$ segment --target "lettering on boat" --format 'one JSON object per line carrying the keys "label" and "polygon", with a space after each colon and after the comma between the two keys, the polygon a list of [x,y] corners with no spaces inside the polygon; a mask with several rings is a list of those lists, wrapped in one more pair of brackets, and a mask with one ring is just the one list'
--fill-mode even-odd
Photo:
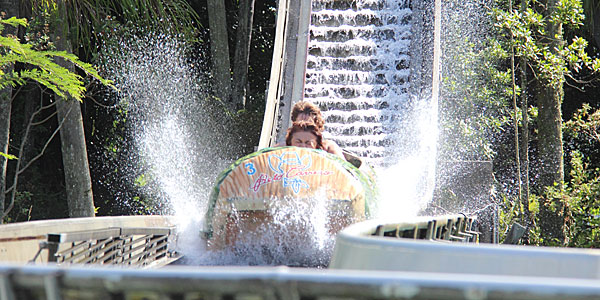
{"label": "lettering on boat", "polygon": [[[312,165],[312,157],[309,155],[299,156],[297,152],[293,151],[284,152],[279,155],[273,154],[268,157],[268,165],[271,172],[261,172],[250,187],[251,191],[258,192],[264,185],[280,182],[284,188],[291,188],[294,193],[298,193],[303,188],[307,189],[311,186],[302,178],[309,176],[327,176],[334,173],[330,170],[313,170],[309,169]],[[253,162],[249,162],[243,165],[247,170],[246,175],[251,176],[257,174],[260,169]]]}

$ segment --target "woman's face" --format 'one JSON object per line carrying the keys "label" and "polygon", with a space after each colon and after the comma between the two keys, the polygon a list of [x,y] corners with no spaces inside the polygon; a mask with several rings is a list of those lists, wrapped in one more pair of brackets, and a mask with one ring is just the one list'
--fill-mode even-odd
{"label": "woman's face", "polygon": [[291,142],[291,146],[295,146],[300,147],[316,149],[317,147],[317,136],[311,132],[305,131],[297,131],[299,132],[295,132],[292,136]]}

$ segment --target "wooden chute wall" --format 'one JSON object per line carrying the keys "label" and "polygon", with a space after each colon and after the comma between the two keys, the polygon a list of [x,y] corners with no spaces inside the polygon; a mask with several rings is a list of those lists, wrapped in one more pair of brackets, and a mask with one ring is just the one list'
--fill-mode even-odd
{"label": "wooden chute wall", "polygon": [[285,138],[286,128],[290,127],[290,115],[293,104],[303,98],[305,73],[307,58],[311,4],[311,0],[279,0],[278,4],[276,30],[270,80],[267,92],[267,97],[262,129],[258,147],[259,150],[267,147],[271,147]]}

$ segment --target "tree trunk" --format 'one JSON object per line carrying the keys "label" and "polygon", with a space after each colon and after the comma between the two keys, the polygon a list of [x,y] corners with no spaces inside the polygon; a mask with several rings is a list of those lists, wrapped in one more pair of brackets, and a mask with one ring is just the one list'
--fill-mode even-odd
{"label": "tree trunk", "polygon": [[225,5],[223,0],[208,0],[207,6],[208,10],[212,65],[213,87],[213,91],[216,97],[220,99],[224,103],[231,109],[236,109],[231,97],[231,75],[228,40]]}
{"label": "tree trunk", "polygon": [[234,105],[239,109],[243,109],[246,104],[246,96],[248,80],[248,73],[249,57],[251,42],[254,7],[254,0],[241,0],[239,3],[239,19],[237,33],[237,39],[235,51],[233,70],[233,79],[234,91],[233,95]]}
{"label": "tree trunk", "polygon": [[[553,186],[556,182],[562,189],[562,183],[564,179],[563,146],[561,105],[564,94],[563,90],[564,74],[560,83],[540,82],[540,87],[537,96],[539,113],[538,116],[538,129],[539,171],[538,188],[542,189],[546,187]],[[546,205],[540,205],[540,210],[539,223],[543,235],[547,238],[557,239],[560,243],[564,243],[564,217],[562,213],[563,202],[557,202],[554,209]],[[546,39],[552,52],[556,51],[563,42],[562,37],[562,24],[556,24],[549,21],[546,30]],[[556,7],[556,0],[548,0],[548,9],[547,18]]]}
{"label": "tree trunk", "polygon": [[[10,127],[11,101],[12,91],[12,87],[7,87],[0,91],[0,152],[8,154],[9,135]],[[0,224],[3,223],[3,218],[1,218],[4,214],[5,200],[6,199],[5,192],[7,183],[6,182],[6,175],[8,159],[0,155]],[[4,68],[4,72],[10,72],[11,67]]]}
{"label": "tree trunk", "polygon": [[596,3],[598,2],[596,1],[591,1],[592,3],[590,6],[592,9],[591,27],[591,31],[593,38],[596,47],[600,47],[600,5]]}
{"label": "tree trunk", "polygon": [[[520,59],[521,95],[521,111],[523,127],[521,134],[521,150],[520,152],[522,156],[521,160],[523,167],[523,176],[524,192],[522,204],[524,209],[524,214],[521,221],[526,227],[530,227],[532,225],[529,207],[530,186],[529,183],[529,170],[530,166],[529,159],[529,131],[528,100],[528,89],[527,66],[528,62],[526,57],[522,56]],[[520,13],[525,14],[529,5],[529,0],[521,0]]]}
{"label": "tree trunk", "polygon": [[521,159],[523,174],[522,172],[523,178],[522,182],[524,186],[524,193],[522,203],[524,210],[524,214],[522,220],[524,226],[531,226],[531,218],[529,208],[530,187],[529,183],[530,179],[529,174],[530,163],[529,154],[529,125],[528,106],[527,59],[521,56],[520,68],[521,76],[521,111],[523,126],[521,133],[521,147],[520,151],[521,155]]}
{"label": "tree trunk", "polygon": [[[0,151],[8,155],[11,110],[12,88],[9,86],[0,91]],[[7,183],[6,182],[7,163],[8,159],[3,156],[0,156],[0,224],[3,223],[3,217],[6,197],[5,192]],[[19,3],[21,2],[17,0],[0,0],[0,12],[6,12],[6,18],[14,17],[18,17]],[[10,26],[5,26],[5,29],[2,35],[13,34],[11,35],[16,35],[18,29]],[[12,72],[14,65],[6,66],[3,70],[6,74]]]}
{"label": "tree trunk", "polygon": [[[69,217],[91,217],[95,215],[91,185],[91,177],[90,175],[80,103],[73,99],[70,98],[66,99],[57,99],[57,109],[59,121],[64,119],[65,120],[60,130],[62,157],[65,176],[65,181],[69,213]],[[64,20],[56,24],[56,36],[54,40],[58,51],[72,52],[71,47],[67,39],[68,26],[65,20],[66,13],[64,1],[58,0],[58,20]],[[58,63],[62,66],[73,70],[73,66],[61,59],[58,59]]]}

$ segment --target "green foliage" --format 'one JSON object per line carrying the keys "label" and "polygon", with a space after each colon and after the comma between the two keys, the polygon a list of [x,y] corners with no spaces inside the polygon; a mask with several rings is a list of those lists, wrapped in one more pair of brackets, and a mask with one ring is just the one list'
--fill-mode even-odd
{"label": "green foliage", "polygon": [[148,176],[144,174],[140,174],[135,180],[135,185],[139,187],[143,187],[147,185],[148,183]]}
{"label": "green foliage", "polygon": [[[86,54],[93,55],[96,51],[97,43],[102,42],[105,23],[115,21],[121,24],[128,24],[132,26],[149,27],[156,27],[162,29],[168,29],[192,37],[196,36],[195,25],[199,23],[199,17],[191,6],[189,2],[184,0],[122,0],[118,1],[106,0],[91,1],[82,0],[78,1],[65,1],[65,20],[54,20],[63,25],[67,25],[70,29],[68,38],[76,48],[82,48]],[[32,1],[33,11],[43,14],[56,16],[53,12],[57,9],[57,1]]]}
{"label": "green foliage", "polygon": [[[600,59],[588,54],[588,41],[576,35],[569,39],[565,38],[565,30],[574,30],[583,25],[584,11],[580,0],[539,1],[535,0],[527,1],[527,8],[508,7],[510,1],[496,0],[496,7],[491,10],[494,26],[498,31],[498,44],[507,52],[514,52],[515,66],[505,63],[505,70],[511,71],[511,67],[520,68],[519,64],[526,62],[528,75],[527,81],[533,79],[536,89],[529,89],[528,94],[532,95],[545,88],[560,89],[568,77],[574,77],[583,70],[595,72],[599,69]],[[589,167],[587,157],[581,153],[593,153],[587,151],[581,152],[576,149],[588,147],[576,142],[564,145],[570,158],[570,163],[566,168],[570,171],[567,184],[551,186],[537,195],[532,194],[528,200],[528,209],[531,213],[530,220],[522,213],[524,208],[519,202],[510,200],[510,196],[505,195],[501,217],[505,230],[513,221],[524,222],[530,227],[529,243],[543,245],[591,246],[580,237],[585,224],[593,224],[589,211],[594,205],[590,199],[597,194],[592,187],[596,185],[597,177],[593,167]],[[596,139],[597,133],[598,115],[590,114],[590,106],[584,106],[573,119],[565,124],[564,135],[571,141],[583,141],[587,139]],[[539,215],[540,208],[553,212],[559,222],[564,219],[564,224],[554,224],[562,227],[567,240],[561,241],[543,235],[541,229],[535,225],[540,224]],[[539,109],[533,105],[527,108],[530,117],[535,119]],[[534,123],[530,123],[530,134],[536,134],[540,128],[536,128]],[[516,93],[520,96],[519,86],[515,86]],[[513,185],[516,174],[512,174],[513,182],[507,185]],[[521,78],[517,77],[516,84],[520,84]],[[515,122],[522,122],[521,115]]]}
{"label": "green foliage", "polygon": [[565,245],[571,247],[591,247],[596,248],[600,247],[600,169],[589,169],[588,164],[582,154],[578,152],[574,152],[571,158],[570,165],[571,169],[570,174],[570,181],[566,183],[563,187],[558,186],[548,187],[544,194],[538,198],[539,205],[543,205],[549,208],[553,211],[558,211],[564,218],[565,224],[564,228],[566,239],[564,244],[558,241],[542,236],[537,229],[532,237],[532,244],[555,246]]}
{"label": "green foliage", "polygon": [[[583,38],[575,36],[569,44],[564,39],[563,33],[560,29],[551,39],[546,36],[548,26],[576,28],[582,25],[584,17],[582,5],[580,0],[559,0],[555,8],[544,7],[541,1],[529,1],[530,5],[524,12],[497,8],[492,10],[496,27],[502,30],[506,49],[514,48],[516,57],[525,57],[533,69],[537,79],[550,86],[558,86],[563,84],[565,75],[569,75],[571,71],[578,71],[584,67],[597,71],[600,66],[600,59],[589,57],[586,52],[588,42]],[[504,5],[505,0],[496,0]]]}
{"label": "green foliage", "polygon": [[[24,19],[18,19],[14,17],[7,19],[0,19],[0,32],[7,26],[23,26],[29,29],[23,42],[15,36],[7,34],[0,36],[0,88],[13,87],[30,83],[36,83],[48,89],[60,97],[71,97],[80,101],[85,97],[86,89],[86,78],[73,71],[72,68],[62,66],[63,61],[73,65],[83,74],[96,79],[102,84],[112,87],[111,82],[101,77],[93,66],[80,60],[77,56],[63,51],[56,51],[48,35],[48,23],[42,18],[35,18],[31,25]],[[26,221],[32,219],[58,218],[68,216],[64,193],[60,188],[61,180],[54,180],[61,177],[56,175],[55,170],[60,170],[62,166],[54,168],[47,164],[40,169],[35,163],[30,165],[25,169],[16,170],[9,165],[7,172],[7,178],[14,178],[14,172],[19,172],[19,176],[27,179],[20,181],[17,187],[20,191],[13,187],[13,197],[7,211],[6,220],[15,221]],[[26,125],[31,112],[27,115],[20,114],[24,106],[22,100],[33,100],[27,98],[27,92],[22,93],[16,92],[11,113],[11,143],[15,145],[28,142],[20,140],[20,131]],[[31,159],[33,153],[43,148],[43,152],[52,158],[52,150],[36,143],[37,139],[33,138],[27,145],[35,150],[26,150],[22,156]],[[34,134],[53,130],[43,126],[37,126],[30,132]],[[17,158],[4,153],[0,153],[4,157],[11,159]],[[41,101],[47,100],[47,95],[42,93]]]}
{"label": "green foliage", "polygon": [[588,138],[600,142],[600,110],[596,110],[595,112],[591,112],[592,109],[590,105],[586,103],[584,103],[582,108],[577,111],[574,115],[569,121],[565,122],[563,131],[567,135],[575,137],[583,136],[584,138]]}
{"label": "green foliage", "polygon": [[5,158],[10,160],[15,159],[17,159],[17,157],[13,155],[4,153],[2,152],[0,152],[0,156],[6,157]]}
{"label": "green foliage", "polygon": [[500,197],[501,199],[499,207],[501,208],[499,211],[499,232],[504,233],[500,235],[500,240],[501,244],[504,241],[506,233],[509,231],[513,223],[516,222],[522,223],[523,217],[524,217],[522,204],[514,197],[510,197],[505,194],[501,194]]}
{"label": "green foliage", "polygon": [[[15,36],[0,36],[0,89],[4,88],[8,86],[14,87],[25,84],[26,80],[32,80],[37,82],[48,88],[61,97],[71,96],[81,102],[86,90],[82,77],[66,68],[59,65],[55,60],[60,59],[70,62],[89,75],[106,85],[110,86],[111,82],[101,77],[93,66],[87,63],[80,61],[75,55],[62,51],[56,51],[48,50],[42,51],[34,50],[30,44],[22,44]],[[12,18],[5,20],[0,20],[0,31],[4,30],[4,25],[15,26],[27,26],[27,21],[23,19]],[[32,66],[32,68],[19,71],[11,71],[6,74],[3,70],[5,67],[15,63],[23,63]]]}
{"label": "green foliage", "polygon": [[550,16],[552,22],[558,24],[564,24],[568,26],[572,26],[577,27],[583,25],[584,15],[582,4],[581,0],[558,0],[556,8]]}
{"label": "green foliage", "polygon": [[[598,133],[600,126],[600,110],[593,111],[589,105],[585,104],[570,120],[564,123],[564,131],[566,140],[579,141],[577,145],[582,151],[574,149],[569,152],[570,158],[569,164],[565,167],[569,170],[567,182],[561,185],[557,184],[546,188],[544,192],[539,195],[531,194],[528,202],[531,220],[524,220],[530,225],[527,243],[532,245],[600,248],[600,168],[594,167],[589,163],[595,158],[597,150],[590,152],[585,146],[591,142],[598,144],[600,140]],[[559,215],[564,221],[563,227],[565,238],[564,242],[544,235],[541,230],[536,224],[540,221],[539,212],[541,205]],[[520,204],[504,196],[501,204],[500,219],[500,226],[501,232],[507,232],[512,222],[523,222],[524,217]]]}

